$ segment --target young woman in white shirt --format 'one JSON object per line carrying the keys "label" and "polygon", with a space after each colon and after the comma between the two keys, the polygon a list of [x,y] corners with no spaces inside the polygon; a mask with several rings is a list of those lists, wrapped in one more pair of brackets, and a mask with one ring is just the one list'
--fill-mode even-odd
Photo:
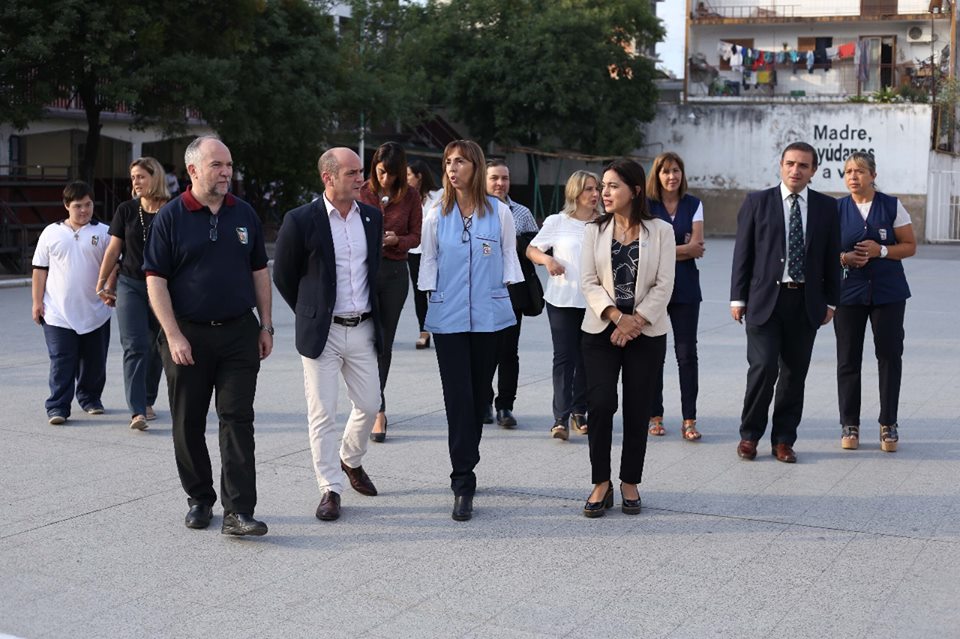
{"label": "young woman in white shirt", "polygon": [[541,229],[527,248],[526,256],[535,263],[545,266],[550,276],[544,296],[553,343],[553,423],[551,437],[566,441],[569,436],[569,427],[579,434],[587,433],[586,386],[583,359],[580,347],[581,331],[586,305],[580,286],[580,258],[586,224],[597,218],[601,213],[599,205],[599,175],[581,170],[573,173],[566,183],[564,208],[559,212],[546,218]]}

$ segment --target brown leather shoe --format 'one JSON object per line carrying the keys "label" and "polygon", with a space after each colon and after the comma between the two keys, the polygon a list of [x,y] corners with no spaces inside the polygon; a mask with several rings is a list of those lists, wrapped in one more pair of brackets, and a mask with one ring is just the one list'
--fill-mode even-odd
{"label": "brown leather shoe", "polygon": [[341,467],[347,476],[353,489],[359,493],[368,496],[375,496],[379,493],[376,488],[363,468],[360,466],[356,468],[349,468],[341,459]]}
{"label": "brown leather shoe", "polygon": [[797,459],[791,445],[782,443],[773,445],[772,453],[777,459],[778,461],[786,463],[795,463]]}
{"label": "brown leather shoe", "polygon": [[740,458],[747,460],[754,460],[757,453],[757,442],[755,441],[745,439],[740,441],[737,449],[737,453]]}
{"label": "brown leather shoe", "polygon": [[316,516],[319,520],[326,521],[333,521],[339,518],[340,514],[340,495],[332,491],[327,490],[322,497],[316,512]]}

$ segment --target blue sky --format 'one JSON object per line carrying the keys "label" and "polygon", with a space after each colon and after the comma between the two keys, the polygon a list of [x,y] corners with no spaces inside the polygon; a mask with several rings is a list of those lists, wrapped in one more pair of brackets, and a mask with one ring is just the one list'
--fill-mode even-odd
{"label": "blue sky", "polygon": [[678,77],[682,77],[683,73],[684,35],[685,24],[684,15],[686,2],[682,0],[668,0],[657,3],[657,14],[663,21],[667,32],[665,41],[658,45],[656,50],[665,67],[671,71]]}

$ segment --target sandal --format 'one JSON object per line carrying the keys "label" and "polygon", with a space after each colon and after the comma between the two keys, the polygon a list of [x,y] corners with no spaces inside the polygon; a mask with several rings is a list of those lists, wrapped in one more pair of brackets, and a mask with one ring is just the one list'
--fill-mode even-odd
{"label": "sandal", "polygon": [[662,423],[663,419],[662,416],[656,416],[650,418],[648,426],[648,434],[656,436],[661,436],[665,435],[666,431]]}
{"label": "sandal", "polygon": [[896,452],[898,445],[898,436],[897,425],[896,423],[892,425],[881,425],[880,430],[881,450],[885,452]]}
{"label": "sandal", "polygon": [[851,450],[856,450],[859,445],[859,425],[843,425],[842,428],[841,445],[842,449]]}
{"label": "sandal", "polygon": [[430,333],[426,332],[421,332],[419,337],[415,343],[415,347],[419,350],[429,348],[431,339]]}
{"label": "sandal", "polygon": [[682,437],[688,441],[696,441],[702,438],[702,434],[696,430],[696,420],[691,419],[689,420],[683,420],[682,431]]}

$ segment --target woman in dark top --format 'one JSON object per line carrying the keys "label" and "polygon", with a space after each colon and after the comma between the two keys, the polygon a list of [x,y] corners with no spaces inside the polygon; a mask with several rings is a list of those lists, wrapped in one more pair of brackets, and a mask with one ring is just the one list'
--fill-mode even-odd
{"label": "woman in dark top", "polygon": [[[682,419],[682,437],[688,441],[696,441],[702,438],[696,427],[698,386],[697,334],[700,303],[702,299],[696,260],[704,255],[703,208],[701,201],[688,193],[683,161],[676,153],[666,152],[655,158],[647,184],[647,191],[651,214],[672,225],[676,244],[676,270],[673,294],[667,309],[673,331],[675,351],[679,372]],[[650,435],[661,436],[666,432],[663,426],[663,375],[660,371],[648,430]]]}
{"label": "woman in dark top", "polygon": [[408,276],[407,259],[408,251],[420,244],[422,213],[421,199],[418,191],[408,188],[406,155],[402,147],[393,141],[379,146],[372,159],[370,177],[362,186],[359,197],[362,202],[382,209],[384,220],[383,255],[376,284],[382,335],[382,350],[378,358],[381,390],[381,404],[370,439],[375,442],[385,442],[388,421],[385,414],[385,388],[392,357],[392,348],[399,320],[408,292]]}
{"label": "woman in dark top", "polygon": [[675,243],[672,226],[650,214],[644,190],[645,176],[642,166],[631,160],[617,160],[608,165],[603,175],[602,198],[606,213],[585,228],[581,258],[581,287],[587,306],[582,326],[582,348],[587,388],[587,401],[590,424],[588,432],[593,490],[583,509],[585,517],[599,517],[613,505],[610,456],[614,415],[617,410],[617,382],[622,373],[623,403],[623,442],[619,476],[621,481],[622,511],[627,514],[639,514],[641,507],[639,489],[644,461],[651,405],[666,347],[666,333],[669,327],[666,309],[673,290],[675,263]]}
{"label": "woman in dark top", "polygon": [[[109,230],[111,239],[104,256],[99,275],[97,293],[106,304],[116,305],[121,343],[123,348],[123,369],[126,400],[132,416],[129,428],[141,431],[147,429],[147,421],[155,419],[154,403],[157,397],[162,364],[156,348],[159,325],[149,305],[145,277],[142,271],[144,248],[156,213],[170,198],[163,167],[155,158],[141,157],[130,164],[132,200],[122,203],[115,212]],[[104,287],[120,260],[116,292]]]}
{"label": "woman in dark top", "polygon": [[[407,170],[407,181],[409,188],[419,193],[421,200],[424,216],[431,206],[438,202],[442,190],[437,188],[436,181],[432,173],[423,160],[416,159],[409,162]],[[430,346],[430,333],[423,330],[428,306],[427,295],[424,291],[420,291],[417,286],[421,256],[421,247],[417,246],[408,252],[408,262],[414,297],[415,308],[420,334],[415,344],[417,349],[424,349]]]}
{"label": "woman in dark top", "polygon": [[842,449],[857,449],[859,445],[862,363],[866,324],[869,318],[873,334],[875,353],[878,363],[880,412],[879,416],[881,451],[896,452],[898,445],[898,408],[902,367],[905,303],[910,294],[901,261],[915,254],[916,242],[910,216],[898,199],[875,190],[876,166],[873,155],[855,151],[845,162],[844,181],[851,194],[838,201],[842,251],[839,258],[843,273],[840,302],[836,309],[834,319],[838,359],[837,374]]}

